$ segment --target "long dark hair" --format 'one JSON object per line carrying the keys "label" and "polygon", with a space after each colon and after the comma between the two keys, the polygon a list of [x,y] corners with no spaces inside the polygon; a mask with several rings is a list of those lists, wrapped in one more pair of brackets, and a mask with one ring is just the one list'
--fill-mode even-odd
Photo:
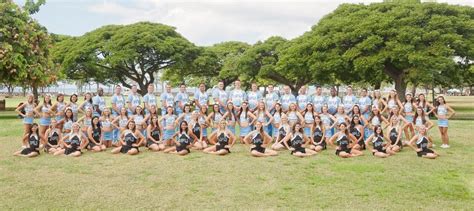
{"label": "long dark hair", "polygon": [[[50,95],[49,94],[45,96],[44,95],[43,104],[46,105],[52,106],[52,100]],[[50,96],[49,102],[46,102],[46,96]]]}
{"label": "long dark hair", "polygon": [[351,111],[353,116],[356,115],[354,111],[355,109],[356,106],[358,108],[358,112],[357,115],[360,115],[361,113],[361,112],[360,108],[358,104],[355,104],[352,109]]}
{"label": "long dark hair", "polygon": [[76,101],[72,103],[77,103],[78,99],[78,95],[76,94],[74,94],[70,96],[70,102],[72,102],[72,99],[74,95],[76,97]]}
{"label": "long dark hair", "polygon": [[30,128],[28,132],[28,139],[33,133],[33,127],[36,126],[37,127],[36,134],[39,135],[38,130],[38,124],[37,123],[33,123]]}
{"label": "long dark hair", "polygon": [[445,96],[441,96],[441,95],[437,97],[434,103],[435,107],[435,111],[433,112],[438,113],[438,108],[441,104],[438,99],[441,98],[442,98],[443,101],[446,106],[447,101],[446,103],[446,101],[444,97]]}
{"label": "long dark hair", "polygon": [[315,114],[314,116],[314,107],[312,103],[308,103],[304,111],[303,116],[305,116],[308,111],[308,105],[311,105],[312,111],[311,110],[311,114],[312,116],[314,121]]}
{"label": "long dark hair", "polygon": [[412,97],[410,101],[411,102],[408,102],[407,98],[405,96],[405,105],[407,103],[411,103],[412,105],[414,102],[414,97],[411,95],[413,94],[408,93],[405,95],[409,95],[412,96]]}
{"label": "long dark hair", "polygon": [[94,116],[91,120],[92,129],[94,130],[98,128],[99,130],[99,134],[101,131],[101,124],[100,120],[97,124],[94,124],[94,119],[99,119],[99,118],[98,116]]}
{"label": "long dark hair", "polygon": [[[381,137],[384,137],[383,130],[380,126],[375,126],[374,129],[374,134]],[[379,133],[377,133],[378,128],[379,129],[382,131]]]}
{"label": "long dark hair", "polygon": [[[84,100],[90,103],[91,105],[93,103],[92,98],[93,97],[91,93],[89,92],[87,92],[84,96]],[[87,94],[89,94],[91,96],[89,100],[86,99]]]}
{"label": "long dark hair", "polygon": [[338,127],[338,128],[342,125],[343,125],[347,128],[343,131],[346,136],[349,136],[349,128],[348,128],[346,123],[344,122],[343,122],[339,124]]}
{"label": "long dark hair", "polygon": [[418,96],[417,101],[418,106],[420,103],[420,96],[423,96],[424,97],[422,105],[423,111],[426,105],[426,98],[424,94],[422,93],[421,92]]}
{"label": "long dark hair", "polygon": [[[73,121],[74,119],[74,114],[71,108],[69,107],[65,109],[64,112],[64,116],[65,120],[69,120]],[[67,114],[68,111],[71,111],[71,117],[69,118]]]}
{"label": "long dark hair", "polygon": [[[247,112],[249,111],[248,106],[245,108],[245,112],[244,109],[244,108],[242,105],[237,115],[237,119],[241,119],[240,118],[243,113],[245,116],[246,119],[247,117]],[[243,105],[244,104],[248,105],[247,101],[245,101],[241,104]]]}
{"label": "long dark hair", "polygon": [[417,110],[420,109],[421,109],[422,113],[421,115],[422,119],[422,123],[425,124],[426,122],[426,117],[425,112],[423,108],[424,107],[418,106],[416,112],[415,110],[415,114],[413,120],[413,124],[416,124],[416,119],[417,119],[419,115],[418,116],[418,112]]}
{"label": "long dark hair", "polygon": [[185,124],[186,124],[186,132],[185,130],[186,134],[188,129],[188,125],[187,121],[184,120],[180,123],[179,128],[179,133],[182,134],[183,134],[183,132],[182,125]]}
{"label": "long dark hair", "polygon": [[[130,130],[134,133],[135,133],[136,127],[135,121],[134,120],[130,120],[127,124],[126,129]],[[131,130],[129,127],[130,123],[134,122],[132,123],[134,123],[134,126]]]}
{"label": "long dark hair", "polygon": [[359,115],[353,115],[353,117],[351,119],[350,123],[350,127],[351,129],[355,128],[356,124],[354,120],[356,118],[360,119],[359,120],[359,123],[357,124],[361,125],[361,119]]}
{"label": "long dark hair", "polygon": [[[274,114],[278,112],[281,117],[282,113],[282,110],[281,103],[277,102],[275,105],[275,109],[274,110],[271,114],[273,117],[274,115]],[[277,104],[279,107],[279,111],[277,111],[276,106]]]}
{"label": "long dark hair", "polygon": [[[229,102],[228,104],[227,102],[226,109],[231,115],[231,118],[230,116],[231,120],[233,118],[234,122],[236,120],[234,107],[232,102]],[[232,106],[232,108],[230,109],[228,109],[229,105],[230,103]]]}
{"label": "long dark hair", "polygon": [[[303,133],[303,127],[302,127],[300,122],[297,122],[293,125],[292,130],[293,133],[298,132]],[[295,132],[296,125],[300,125],[300,130],[296,131]]]}
{"label": "long dark hair", "polygon": [[[158,119],[159,120],[158,116],[151,116],[150,123],[150,124],[152,127],[152,129],[159,128],[159,123]],[[156,124],[155,124],[153,120],[155,118],[157,119]]]}
{"label": "long dark hair", "polygon": [[380,119],[378,120],[382,120],[381,116],[381,112],[380,109],[377,109],[378,113],[377,115],[374,114],[374,110],[371,111],[371,114],[368,120],[369,122],[376,116]]}

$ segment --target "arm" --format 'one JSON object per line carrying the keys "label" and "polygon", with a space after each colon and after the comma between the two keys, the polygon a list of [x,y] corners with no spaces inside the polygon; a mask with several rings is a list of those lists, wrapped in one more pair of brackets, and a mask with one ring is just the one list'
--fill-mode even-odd
{"label": "arm", "polygon": [[453,109],[448,105],[446,105],[446,106],[448,110],[448,111],[452,112],[445,118],[450,119],[453,115],[454,117],[455,113],[454,109]]}
{"label": "arm", "polygon": [[26,105],[26,103],[23,103],[23,104],[16,108],[15,111],[20,115],[23,117],[27,116],[26,115],[26,114],[21,113],[20,109],[21,111]]}

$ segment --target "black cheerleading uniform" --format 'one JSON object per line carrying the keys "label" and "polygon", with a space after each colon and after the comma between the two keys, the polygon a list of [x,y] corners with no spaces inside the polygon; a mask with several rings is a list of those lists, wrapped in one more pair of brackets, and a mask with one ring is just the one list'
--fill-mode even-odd
{"label": "black cheerleading uniform", "polygon": [[[350,133],[354,136],[355,136],[358,141],[361,136],[361,133],[358,128],[354,127],[351,127],[350,129]],[[362,148],[359,149],[364,150],[366,149],[365,143],[363,139],[363,137],[361,140],[356,143]]]}
{"label": "black cheerleading uniform", "polygon": [[[278,131],[279,136],[279,140],[281,140],[285,138],[287,134],[287,133],[284,126],[282,126],[278,129],[279,133]],[[287,143],[289,145],[291,145],[291,140],[288,140]]]}
{"label": "black cheerleading uniform", "polygon": [[252,138],[252,144],[256,145],[254,146],[256,147],[251,148],[250,152],[251,151],[256,150],[256,151],[261,153],[265,153],[265,147],[262,146],[264,142],[262,135],[259,132],[255,134]]}
{"label": "black cheerleading uniform", "polygon": [[423,155],[427,155],[429,153],[433,153],[435,152],[428,148],[428,143],[429,143],[428,139],[424,136],[421,136],[416,143],[417,147],[418,148],[422,150],[418,152],[417,153],[418,157],[422,157]]}
{"label": "black cheerleading uniform", "polygon": [[33,152],[37,152],[39,155],[39,153],[38,149],[40,144],[39,142],[39,138],[37,135],[31,134],[28,139],[28,143],[29,147],[22,150],[20,154],[27,155]]}
{"label": "black cheerleading uniform", "polygon": [[[398,133],[397,128],[393,127],[390,131],[389,133],[389,137],[391,141],[391,143],[393,146],[396,142],[398,138]],[[402,141],[401,140],[397,143],[397,147],[398,145],[400,148],[404,145],[402,145]]]}
{"label": "black cheerleading uniform", "polygon": [[349,148],[349,144],[350,142],[348,138],[345,134],[341,135],[340,135],[336,141],[337,145],[339,146],[335,154],[338,155],[343,151],[347,153],[351,153],[352,148]]}
{"label": "black cheerleading uniform", "polygon": [[321,129],[318,125],[318,127],[316,127],[313,133],[313,138],[315,143],[314,145],[316,146],[320,146],[324,149],[326,149],[326,143],[323,139],[322,141],[323,134]]}
{"label": "black cheerleading uniform", "polygon": [[100,142],[101,132],[101,128],[99,127],[96,128],[92,130],[92,135],[93,141],[91,140],[89,142],[88,146],[90,149],[98,145],[93,142],[94,140],[95,142],[99,143]]}
{"label": "black cheerleading uniform", "polygon": [[[377,151],[377,152],[388,153],[385,151],[387,150],[383,148],[383,142],[384,142],[382,137],[381,136],[377,136],[372,140],[373,148],[373,149]],[[375,152],[373,152],[373,155],[375,155]]]}
{"label": "black cheerleading uniform", "polygon": [[[151,132],[150,136],[156,141],[160,141],[160,129],[159,127],[155,127]],[[150,139],[147,139],[147,141],[146,146],[148,147],[152,145],[152,144],[156,144],[155,142]]]}
{"label": "black cheerleading uniform", "polygon": [[192,129],[193,134],[199,139],[200,138],[201,130],[200,124],[197,122],[194,124],[194,127]]}
{"label": "black cheerleading uniform", "polygon": [[124,137],[124,139],[125,145],[122,146],[120,152],[122,153],[126,153],[133,148],[134,148],[138,151],[139,151],[138,147],[134,146],[132,146],[132,144],[136,144],[138,139],[137,138],[131,131],[128,131]]}
{"label": "black cheerleading uniform", "polygon": [[80,149],[79,149],[81,141],[80,139],[80,135],[76,134],[72,134],[71,136],[70,134],[69,140],[70,148],[66,147],[64,154],[67,155],[68,155],[74,152],[79,151],[80,153]]}
{"label": "black cheerleading uniform", "polygon": [[48,143],[50,144],[46,144],[45,147],[46,150],[48,150],[52,147],[49,145],[58,145],[59,141],[59,133],[57,131],[59,130],[56,130],[52,132],[52,133],[48,138]]}
{"label": "black cheerleading uniform", "polygon": [[304,147],[302,146],[304,141],[303,140],[303,135],[300,133],[295,133],[291,139],[291,147],[295,149],[290,153],[292,154],[296,152],[306,153],[306,151]]}
{"label": "black cheerleading uniform", "polygon": [[176,146],[176,151],[179,152],[183,150],[186,150],[189,154],[190,152],[190,150],[186,147],[188,146],[192,143],[191,138],[188,134],[184,133],[179,135],[177,140],[179,144],[179,146]]}
{"label": "black cheerleading uniform", "polygon": [[229,148],[225,147],[225,146],[229,144],[229,137],[228,137],[223,133],[221,133],[217,138],[216,151],[218,151],[222,149],[224,149],[230,153],[230,152]]}

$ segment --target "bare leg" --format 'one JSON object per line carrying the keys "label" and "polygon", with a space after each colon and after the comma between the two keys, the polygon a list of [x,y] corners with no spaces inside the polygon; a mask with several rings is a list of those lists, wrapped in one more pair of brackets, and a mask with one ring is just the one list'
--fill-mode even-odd
{"label": "bare leg", "polygon": [[137,149],[133,148],[131,149],[126,153],[129,155],[135,155],[139,153],[139,151]]}
{"label": "bare leg", "polygon": [[117,147],[111,150],[111,153],[114,154],[120,153],[122,147],[120,146],[118,147]]}

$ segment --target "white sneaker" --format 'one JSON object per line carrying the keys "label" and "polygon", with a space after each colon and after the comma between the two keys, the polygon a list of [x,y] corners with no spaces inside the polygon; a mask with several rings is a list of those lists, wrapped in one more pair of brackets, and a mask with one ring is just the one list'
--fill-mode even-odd
{"label": "white sneaker", "polygon": [[450,147],[450,146],[446,144],[442,144],[441,147],[441,148],[445,148],[445,149]]}
{"label": "white sneaker", "polygon": [[436,147],[436,145],[434,144],[432,144],[432,147]]}

